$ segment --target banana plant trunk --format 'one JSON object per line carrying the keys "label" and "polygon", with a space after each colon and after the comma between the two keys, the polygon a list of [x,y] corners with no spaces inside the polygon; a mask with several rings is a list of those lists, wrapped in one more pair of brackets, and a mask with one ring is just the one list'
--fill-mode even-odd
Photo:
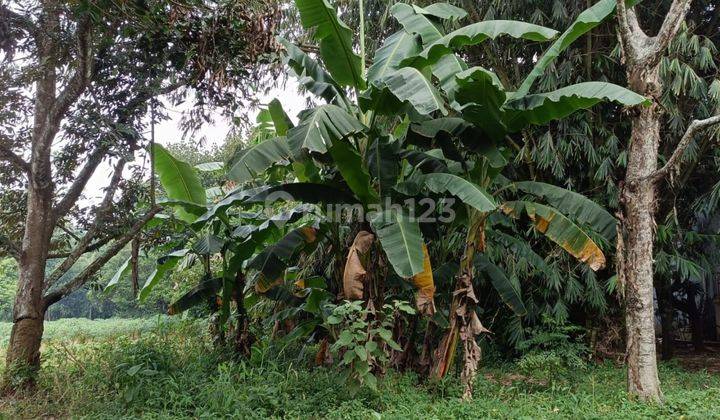
{"label": "banana plant trunk", "polygon": [[244,304],[245,274],[239,269],[235,277],[234,293],[234,297],[237,313],[237,324],[235,334],[235,347],[236,355],[247,359],[251,353],[251,347],[254,341],[254,338],[250,330],[249,319],[247,315],[247,311]]}
{"label": "banana plant trunk", "polygon": [[479,321],[475,309],[478,301],[473,288],[474,270],[473,262],[476,252],[484,252],[486,244],[485,237],[485,213],[471,211],[469,228],[466,238],[464,252],[461,258],[459,271],[456,282],[450,312],[450,323],[449,328],[435,352],[434,363],[431,373],[433,377],[441,380],[450,370],[454,361],[457,345],[461,341],[463,350],[463,367],[460,378],[464,388],[463,399],[472,399],[473,384],[478,365],[481,358],[481,350],[476,341],[476,336],[481,333],[487,331]]}

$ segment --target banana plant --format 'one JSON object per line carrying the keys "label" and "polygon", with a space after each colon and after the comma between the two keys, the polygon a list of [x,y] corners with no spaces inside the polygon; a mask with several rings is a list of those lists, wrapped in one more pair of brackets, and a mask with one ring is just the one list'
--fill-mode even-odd
{"label": "banana plant", "polygon": [[[443,3],[421,8],[398,2],[391,10],[402,29],[388,37],[374,55],[371,66],[365,70],[366,57],[354,53],[352,34],[327,0],[296,0],[303,26],[312,32],[319,45],[319,61],[286,39],[278,40],[285,49],[285,64],[297,75],[301,86],[326,102],[301,112],[295,126],[276,103],[270,115],[278,135],[240,152],[233,158],[231,174],[237,182],[247,183],[266,171],[283,168],[291,182],[277,183],[252,197],[228,198],[227,206],[259,203],[278,193],[289,193],[296,202],[359,204],[366,212],[372,210],[375,216],[360,228],[376,237],[396,275],[412,281],[426,296],[433,293],[427,275],[431,267],[421,227],[408,208],[394,206],[408,196],[438,195],[459,198],[467,213],[465,248],[460,263],[452,306],[449,313],[450,329],[442,341],[435,374],[442,377],[449,369],[460,336],[464,351],[463,381],[469,396],[480,353],[474,337],[485,331],[474,309],[477,299],[472,285],[478,271],[489,277],[503,299],[518,313],[522,313],[517,287],[508,287],[507,277],[484,256],[491,217],[528,218],[536,230],[594,269],[604,266],[605,258],[597,244],[573,220],[606,232],[611,224],[603,210],[575,193],[543,184],[505,182],[501,173],[507,161],[505,141],[529,125],[544,124],[608,100],[628,107],[646,104],[646,99],[622,87],[602,82],[581,83],[550,92],[528,94],[535,78],[572,42],[613,11],[609,1],[602,0],[559,37],[557,31],[537,25],[513,21],[482,21],[445,33],[443,28],[465,17],[463,11]],[[491,71],[479,66],[471,68],[453,51],[505,36],[536,42],[555,41],[520,88],[514,92]],[[504,200],[504,196],[515,194],[517,200]],[[535,196],[538,200],[529,200],[520,194]],[[348,273],[362,275],[362,269]]]}
{"label": "banana plant", "polygon": [[[313,206],[306,205],[260,209],[257,204],[262,202],[262,195],[269,187],[232,190],[213,201],[209,201],[198,176],[197,170],[218,170],[215,164],[194,168],[173,156],[161,146],[155,144],[155,165],[166,196],[160,203],[174,210],[182,235],[172,246],[175,250],[159,259],[155,269],[139,292],[138,299],[143,300],[171,271],[188,269],[199,261],[203,264],[204,276],[197,285],[169,305],[168,314],[178,314],[196,305],[208,303],[213,313],[214,332],[222,336],[231,312],[231,302],[236,303],[237,319],[235,346],[240,355],[248,356],[252,338],[250,334],[245,300],[264,293],[283,279],[288,268],[294,266],[302,255],[311,252],[324,238],[325,229]],[[272,120],[261,115],[258,129],[267,133],[265,144],[273,139],[275,128],[266,124]],[[238,169],[238,162],[231,161],[228,165],[230,175],[244,173]],[[128,268],[124,267],[107,286],[111,289]],[[254,291],[248,292],[254,284]]]}
{"label": "banana plant", "polygon": [[[399,63],[399,68],[429,69],[435,75],[457,117],[423,121],[415,131],[435,140],[439,131],[456,136],[467,129],[473,132],[458,144],[468,149],[469,159],[463,166],[473,168],[465,172],[465,179],[486,189],[496,185],[497,176],[504,165],[502,153],[504,139],[530,125],[541,125],[604,101],[612,101],[625,106],[645,105],[649,102],[643,97],[617,85],[601,82],[587,82],[565,87],[552,92],[529,94],[534,81],[541,75],[558,55],[580,36],[598,24],[614,10],[615,1],[602,0],[583,13],[550,47],[537,62],[533,70],[515,92],[509,90],[492,71],[480,66],[468,68],[454,52],[464,46],[475,45],[504,33],[539,41],[555,37],[555,31],[490,21],[474,23],[446,34],[439,33],[439,27],[411,10],[409,6],[398,4],[393,12],[407,33],[430,34],[422,37],[422,50],[414,56],[405,56]],[[527,216],[536,229],[594,270],[604,267],[606,258],[593,240],[559,210],[564,210],[581,222],[597,227],[610,241],[614,232],[614,219],[603,209],[578,194],[545,184],[525,182],[510,183],[510,187],[545,200],[554,207],[530,201],[516,200],[500,204],[495,208],[512,217]],[[475,277],[475,253],[485,251],[488,211],[469,207],[467,235],[451,312],[450,329],[443,339],[434,370],[436,376],[443,377],[451,365],[459,337],[463,337],[465,396],[471,396],[472,380],[480,355],[474,336],[486,330],[477,318],[474,308],[477,301],[471,280]],[[492,268],[488,274],[496,282],[503,278]],[[502,296],[512,300],[512,289],[506,289]],[[426,184],[434,193],[439,190]]]}
{"label": "banana plant", "polygon": [[[319,42],[321,63],[285,39],[279,39],[286,52],[286,64],[298,77],[302,86],[328,103],[301,112],[297,126],[289,127],[287,115],[276,111],[273,121],[288,128],[282,137],[266,141],[244,151],[233,163],[243,171],[232,171],[237,182],[248,182],[261,170],[283,165],[291,169],[298,183],[279,185],[272,191],[299,192],[303,189],[317,189],[319,185],[331,185],[339,188],[362,206],[366,212],[374,208],[376,215],[362,229],[374,232],[396,274],[411,281],[425,271],[424,242],[418,221],[410,215],[410,209],[392,207],[397,196],[392,188],[404,177],[398,156],[413,152],[404,146],[404,128],[412,121],[421,121],[449,113],[447,101],[432,79],[432,74],[445,78],[454,71],[464,70],[462,62],[452,56],[441,60],[429,70],[401,66],[404,57],[416,56],[422,52],[423,41],[433,41],[442,38],[439,28],[442,20],[451,21],[464,17],[465,11],[441,2],[425,9],[397,3],[392,12],[406,28],[391,36],[375,53],[372,66],[365,70],[365,57],[359,58],[352,48],[351,33],[326,0],[296,1],[303,26],[315,33],[314,38]],[[511,21],[491,21],[473,31],[478,36],[490,40],[504,35],[533,40],[549,40],[556,35],[555,31],[536,25]],[[428,177],[428,184],[439,190],[454,192],[479,211],[495,210],[495,205],[482,188],[461,178],[447,179]],[[454,83],[454,77],[444,83],[445,88]],[[427,285],[424,290],[426,298],[430,289]],[[283,161],[290,154],[289,162]]]}

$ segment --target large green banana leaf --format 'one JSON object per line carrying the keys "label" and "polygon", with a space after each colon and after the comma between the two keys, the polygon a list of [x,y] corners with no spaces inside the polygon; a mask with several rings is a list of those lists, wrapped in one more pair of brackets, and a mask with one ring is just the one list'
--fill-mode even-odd
{"label": "large green banana leaf", "polygon": [[492,71],[479,67],[473,67],[456,75],[457,89],[455,95],[456,109],[462,113],[464,119],[472,123],[494,140],[501,140],[505,135],[507,130],[503,122],[504,116],[503,105],[506,99],[505,89],[498,77]]}
{"label": "large green banana leaf", "polygon": [[616,218],[600,205],[589,199],[583,195],[563,188],[541,182],[527,181],[513,183],[514,186],[521,191],[543,198],[551,205],[579,222],[587,225],[592,229],[598,232],[608,241],[612,242],[616,236],[616,226],[617,222]]}
{"label": "large green banana leaf", "polygon": [[373,64],[369,67],[367,75],[368,82],[373,85],[392,73],[399,68],[399,63],[404,59],[420,52],[421,48],[418,41],[415,36],[404,30],[400,30],[386,38],[383,44],[375,53]]}
{"label": "large green banana leaf", "polygon": [[[153,145],[154,166],[159,178],[168,198],[175,200],[185,201],[199,205],[206,205],[206,196],[205,191],[195,170],[191,165],[174,157],[162,146],[158,144]],[[179,207],[176,211],[178,218],[190,223],[198,217]]]}
{"label": "large green banana leaf", "polygon": [[[402,3],[397,3],[392,7],[391,12],[395,18],[407,32],[421,37],[422,42],[425,47],[442,38],[444,34],[437,23],[433,22],[429,16],[424,13],[419,13],[417,7]],[[439,80],[441,88],[448,96],[452,100],[456,86],[454,75],[462,71],[467,67],[464,62],[454,54],[448,54],[432,65],[432,74]],[[412,66],[413,58],[405,58],[401,63]],[[406,57],[417,57],[417,54]]]}
{"label": "large green banana leaf", "polygon": [[414,144],[416,136],[420,136],[426,139],[432,139],[437,137],[441,132],[446,133],[452,137],[458,137],[471,126],[468,122],[461,118],[455,117],[442,117],[425,121],[411,125],[407,135],[409,143]]}
{"label": "large green banana leaf", "polygon": [[[318,169],[307,151],[302,151],[293,157],[291,164],[294,174],[300,182],[316,181],[319,180]],[[268,106],[268,110],[274,123],[276,134],[280,136],[287,136],[287,134],[294,126],[293,122],[283,109],[281,104],[277,99],[273,99]]]}
{"label": "large green banana leaf", "polygon": [[592,270],[596,271],[604,267],[606,263],[605,257],[598,245],[580,228],[558,211],[551,207],[527,201],[512,201],[503,203],[502,208],[505,213],[516,218],[526,213],[538,231],[557,244],[577,259],[587,264]]}
{"label": "large green banana leaf", "polygon": [[507,277],[506,273],[489,259],[485,255],[476,254],[474,263],[475,267],[478,272],[487,276],[505,304],[519,317],[528,313],[523,302],[521,292],[517,284]]}
{"label": "large green banana leaf", "polygon": [[286,136],[289,129],[294,126],[290,118],[283,109],[282,105],[279,100],[275,97],[268,105],[268,110],[271,116],[274,126],[276,135],[281,136]]}
{"label": "large green banana leaf", "polygon": [[400,145],[398,141],[391,143],[387,137],[378,136],[373,141],[367,151],[367,161],[369,173],[378,181],[379,195],[383,197],[383,193],[388,193],[397,182],[400,172],[399,159],[396,157],[400,149]]}
{"label": "large green banana leaf", "polygon": [[270,187],[265,186],[249,189],[239,189],[231,192],[222,200],[214,205],[198,218],[192,225],[195,230],[199,230],[209,221],[217,217],[221,219],[225,217],[227,209],[231,207],[242,203],[250,197],[254,196]]}
{"label": "large green banana leaf", "polygon": [[547,41],[556,37],[558,32],[549,28],[519,21],[503,20],[489,20],[475,23],[456,30],[435,41],[424,49],[419,55],[419,60],[412,58],[404,63],[422,67],[435,63],[442,57],[464,46],[476,45],[488,39],[494,39],[503,35],[535,41]]}
{"label": "large green banana leaf", "polygon": [[207,301],[208,298],[216,294],[223,286],[223,278],[206,278],[199,284],[179,298],[168,307],[168,315],[174,315],[179,314],[194,306]]}
{"label": "large green banana leaf", "polygon": [[300,123],[288,131],[288,141],[293,155],[297,155],[304,149],[312,152],[325,153],[331,147],[333,142],[363,131],[364,127],[357,119],[341,108],[335,105],[328,104],[301,112]]}
{"label": "large green banana leaf", "polygon": [[332,103],[341,95],[342,89],[338,83],[321,67],[319,63],[286,39],[279,37],[278,40],[284,47],[286,51],[285,64],[292,68],[299,80],[300,85],[315,95],[322,98],[328,103]]}
{"label": "large green banana leaf", "polygon": [[130,264],[131,258],[127,258],[122,265],[118,268],[109,282],[108,282],[103,291],[105,293],[109,293],[116,288],[120,280],[124,277],[130,272],[132,267]]}
{"label": "large green banana leaf", "polygon": [[[447,114],[442,97],[429,80],[417,69],[410,67],[406,67],[394,71],[373,85],[372,89],[361,96],[361,106],[365,109],[372,109],[380,115],[392,115],[398,113],[399,103],[406,103],[414,109],[419,115],[427,115],[439,110],[443,114]],[[389,100],[389,93],[398,101]]]}
{"label": "large green banana leaf", "polygon": [[354,204],[359,202],[354,196],[343,190],[328,185],[315,183],[287,183],[264,189],[256,194],[244,200],[247,204],[280,201],[294,201],[317,204],[320,203],[345,203]]}
{"label": "large green banana leaf", "polygon": [[219,253],[222,249],[225,244],[223,240],[216,236],[210,233],[203,233],[198,239],[193,246],[193,250],[196,254],[203,255],[213,255]]}
{"label": "large green banana leaf", "polygon": [[431,173],[423,176],[423,181],[427,188],[434,192],[439,194],[447,192],[457,197],[464,203],[482,212],[489,212],[497,209],[497,204],[491,195],[475,184],[455,175],[444,173]]}
{"label": "large green banana leaf", "polygon": [[182,250],[175,251],[158,259],[156,267],[150,275],[140,290],[137,298],[142,302],[147,298],[152,290],[163,277],[176,266],[179,261],[188,253],[189,249],[180,249]]}
{"label": "large green banana leaf", "polygon": [[277,164],[288,164],[291,154],[286,137],[274,137],[249,147],[249,148],[237,151],[229,163],[228,176],[234,181],[241,183],[249,182],[269,168]]}
{"label": "large green banana leaf", "polygon": [[576,111],[589,108],[602,101],[613,101],[625,106],[649,105],[650,101],[642,96],[623,87],[611,83],[601,82],[585,82],[561,88],[551,92],[529,95],[508,101],[505,105],[506,113],[505,123],[510,131],[518,131],[529,124],[541,125],[553,120],[564,118]]}
{"label": "large green banana leaf", "polygon": [[528,94],[535,80],[542,75],[551,63],[578,38],[600,24],[606,18],[612,14],[618,1],[614,0],[600,0],[595,4],[582,12],[570,26],[563,33],[544,53],[536,63],[532,71],[523,81],[521,85],[512,96],[518,98]]}
{"label": "large green banana leaf", "polygon": [[313,249],[324,236],[324,229],[310,226],[304,226],[293,230],[286,235],[276,243],[267,247],[251,260],[248,263],[247,267],[258,271],[259,275],[256,282],[256,290],[263,293],[281,282],[284,277],[284,273],[294,259],[303,251],[308,252]]}
{"label": "large green banana leaf", "polygon": [[460,20],[467,16],[467,12],[461,8],[445,3],[435,3],[424,7],[422,7],[415,5],[412,6],[415,12],[421,14],[434,17],[445,20]]}
{"label": "large green banana leaf", "polygon": [[335,165],[350,189],[359,199],[364,204],[376,203],[380,200],[377,193],[373,188],[368,171],[364,166],[361,157],[353,147],[346,141],[338,140],[333,142],[332,146],[329,148],[329,152],[333,159]]}
{"label": "large green banana leaf", "polygon": [[[449,169],[446,161],[440,157],[430,153],[428,153],[433,151],[423,152],[416,150],[405,150],[400,152],[400,157],[407,160],[412,166],[418,169],[423,173],[447,172]],[[438,150],[437,148],[432,150]]]}
{"label": "large green banana leaf", "polygon": [[410,5],[403,3],[396,3],[391,9],[391,13],[394,17],[407,32],[419,35],[424,45],[428,45],[442,38],[443,34],[440,30],[437,24],[432,21],[427,15],[419,13]]}
{"label": "large green banana leaf", "polygon": [[283,137],[275,137],[251,146],[249,148],[237,151],[231,159],[229,163],[228,176],[233,180],[239,183],[245,183],[250,181],[269,168],[277,164],[288,164],[291,157],[291,153],[288,144],[287,139]]}
{"label": "large green banana leaf", "polygon": [[195,165],[195,169],[196,169],[201,172],[213,172],[220,171],[224,169],[224,164],[223,162],[219,162],[215,161],[217,162],[208,162],[202,163]]}
{"label": "large green banana leaf", "polygon": [[306,29],[315,29],[314,38],[320,42],[320,52],[326,67],[335,80],[343,86],[352,86],[362,90],[366,87],[362,72],[363,64],[360,56],[353,52],[353,31],[343,22],[339,19],[333,6],[326,0],[295,0],[299,11],[302,25]]}
{"label": "large green banana leaf", "polygon": [[395,272],[403,278],[409,278],[424,271],[424,256],[422,248],[423,240],[418,221],[412,218],[401,210],[392,208],[378,213],[371,221],[374,230]]}

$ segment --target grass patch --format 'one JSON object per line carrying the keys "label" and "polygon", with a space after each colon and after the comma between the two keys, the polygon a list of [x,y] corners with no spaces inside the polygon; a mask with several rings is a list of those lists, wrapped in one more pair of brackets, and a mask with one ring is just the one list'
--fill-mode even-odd
{"label": "grass patch", "polygon": [[[670,417],[717,418],[720,401],[720,378],[701,372],[687,372],[674,364],[662,364],[660,373],[668,403],[661,407],[628,401],[624,391],[624,369],[612,364],[595,365],[548,383],[517,374],[514,366],[483,370],[478,376],[474,401],[460,402],[461,390],[455,377],[429,384],[413,374],[388,373],[379,383],[378,393],[362,388],[356,395],[349,392],[334,368],[314,368],[309,365],[313,349],[275,349],[271,346],[256,348],[250,362],[233,362],[209,346],[203,322],[170,322],[162,319],[139,322],[133,328],[116,321],[114,334],[105,332],[93,337],[84,334],[83,340],[49,340],[45,343],[44,362],[39,391],[31,396],[20,396],[0,402],[0,418],[34,417],[45,416],[103,418],[114,417],[191,418],[228,416],[246,418],[432,418],[522,417],[609,418]],[[94,324],[83,331],[98,331]]]}
{"label": "grass patch", "polygon": [[[67,340],[73,340],[94,339],[138,332],[149,330],[157,326],[159,322],[163,322],[167,317],[163,316],[158,317],[129,319],[114,318],[89,320],[85,318],[69,318],[45,322],[43,337],[45,341],[54,341],[58,339]],[[0,347],[5,347],[8,345],[12,324],[11,322],[0,322]]]}

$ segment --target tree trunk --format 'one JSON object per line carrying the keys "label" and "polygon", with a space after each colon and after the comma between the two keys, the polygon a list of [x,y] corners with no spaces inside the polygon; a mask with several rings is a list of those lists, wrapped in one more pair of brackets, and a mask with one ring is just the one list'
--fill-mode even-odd
{"label": "tree trunk", "polygon": [[27,211],[19,264],[19,274],[18,287],[13,310],[13,325],[6,358],[6,374],[5,383],[16,389],[33,385],[35,376],[40,364],[40,349],[46,305],[43,299],[45,271],[51,236],[55,223],[52,210],[54,188],[50,155],[53,140],[59,128],[60,121],[53,114],[56,96],[56,75],[55,70],[57,50],[52,36],[59,28],[59,11],[53,1],[43,2],[43,15],[40,21],[40,32],[47,36],[39,37],[37,48],[42,65],[36,83],[31,151],[28,181]]}
{"label": "tree trunk", "polygon": [[[656,206],[656,186],[650,175],[656,170],[660,137],[659,132],[661,111],[654,100],[650,106],[638,109],[632,120],[632,128],[625,184],[621,190],[623,211],[623,230],[626,236],[624,240],[623,271],[625,290],[627,344],[628,392],[642,400],[661,402],[663,398],[657,373],[653,284],[653,253],[655,222],[654,217]],[[641,63],[635,63],[628,68],[628,78],[631,89],[650,98],[658,98],[661,90],[657,64],[650,69]]]}
{"label": "tree trunk", "polygon": [[139,236],[132,240],[131,247],[131,284],[133,297],[136,299],[139,291],[139,256],[140,242]]}
{"label": "tree trunk", "polygon": [[6,358],[7,374],[5,379],[7,385],[12,384],[12,388],[25,388],[33,386],[35,377],[40,365],[40,348],[43,331],[43,325],[46,309],[42,296],[45,276],[45,266],[49,247],[50,205],[50,196],[47,185],[35,185],[30,188],[28,199],[28,208],[20,261],[18,287],[13,310],[13,324]]}

